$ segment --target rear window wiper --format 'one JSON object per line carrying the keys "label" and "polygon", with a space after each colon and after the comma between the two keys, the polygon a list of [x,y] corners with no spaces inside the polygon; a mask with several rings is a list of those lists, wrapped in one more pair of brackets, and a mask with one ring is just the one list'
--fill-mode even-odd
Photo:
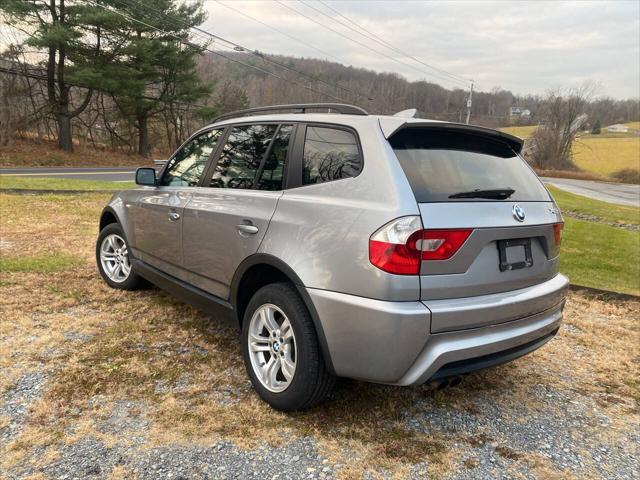
{"label": "rear window wiper", "polygon": [[477,189],[472,191],[460,192],[447,196],[452,199],[459,198],[475,198],[496,199],[503,200],[509,198],[516,191],[509,188],[503,189],[484,189],[486,190]]}

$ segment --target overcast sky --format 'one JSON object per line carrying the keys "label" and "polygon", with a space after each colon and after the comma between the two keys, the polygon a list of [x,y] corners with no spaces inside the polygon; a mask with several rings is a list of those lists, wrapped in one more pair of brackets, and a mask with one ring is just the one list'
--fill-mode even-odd
{"label": "overcast sky", "polygon": [[[575,86],[585,81],[596,81],[601,85],[599,93],[617,98],[640,97],[640,0],[594,1],[469,1],[347,1],[323,0],[328,5],[363,27],[412,56],[438,68],[476,81],[479,89],[486,91],[497,86],[519,93],[543,93],[550,88]],[[203,0],[209,16],[203,28],[250,48],[272,53],[341,60],[344,64],[400,74],[411,80],[426,79],[450,88],[457,85],[426,67],[367,39],[313,10],[311,6],[344,23],[349,23],[318,1],[307,1],[308,6],[298,1],[285,0],[286,5],[382,53],[414,66],[404,65],[327,30],[281,5],[271,1],[221,0],[226,4],[311,45],[298,43],[221,5],[215,0]]]}

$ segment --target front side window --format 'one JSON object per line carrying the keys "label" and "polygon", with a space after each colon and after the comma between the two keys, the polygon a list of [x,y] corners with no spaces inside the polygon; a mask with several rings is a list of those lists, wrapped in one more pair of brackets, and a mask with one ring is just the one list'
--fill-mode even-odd
{"label": "front side window", "polygon": [[258,169],[266,153],[270,143],[277,129],[277,125],[267,124],[263,125],[248,125],[233,127],[230,132],[214,171],[210,183],[210,187],[221,188],[232,188],[249,189],[253,188]]}
{"label": "front side window", "polygon": [[209,158],[216,147],[222,133],[222,129],[215,129],[203,133],[191,140],[178,151],[170,160],[166,168],[160,184],[166,186],[196,186],[201,178]]}
{"label": "front side window", "polygon": [[256,188],[262,190],[269,190],[273,191],[282,190],[283,186],[283,176],[289,145],[290,138],[293,130],[293,125],[282,125],[279,129],[275,137],[261,173]]}
{"label": "front side window", "polygon": [[361,169],[362,161],[355,135],[348,131],[326,127],[307,126],[303,160],[303,185],[315,184],[357,176]]}

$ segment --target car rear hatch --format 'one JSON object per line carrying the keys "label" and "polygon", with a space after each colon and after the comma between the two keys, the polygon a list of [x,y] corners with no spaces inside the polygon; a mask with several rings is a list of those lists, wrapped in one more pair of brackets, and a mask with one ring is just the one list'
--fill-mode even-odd
{"label": "car rear hatch", "polygon": [[[521,148],[521,140],[492,130],[455,124],[414,122],[405,124],[389,135],[389,141],[416,197],[426,235],[422,248],[422,262],[420,268],[421,300],[433,310],[431,332],[442,332],[498,323],[533,314],[554,306],[560,300],[538,288],[542,298],[524,300],[518,291],[549,281],[558,274],[560,236],[562,230],[561,215],[547,191],[535,174],[518,155]],[[444,306],[467,305],[467,314],[451,315]],[[483,312],[473,310],[474,302],[485,306],[490,310]],[[520,302],[516,308],[507,308],[503,303]],[[513,295],[494,295],[511,291]],[[462,299],[453,303],[445,300]]]}

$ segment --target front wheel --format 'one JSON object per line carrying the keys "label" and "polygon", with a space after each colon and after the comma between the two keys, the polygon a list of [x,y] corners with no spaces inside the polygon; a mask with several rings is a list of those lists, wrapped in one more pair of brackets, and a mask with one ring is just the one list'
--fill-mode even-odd
{"label": "front wheel", "polygon": [[278,410],[288,411],[309,408],[321,402],[333,388],[335,378],[327,372],[320,350],[314,325],[306,306],[292,285],[285,283],[269,284],[257,291],[249,303],[243,320],[242,339],[243,353],[246,369],[254,387],[262,399]]}
{"label": "front wheel", "polygon": [[128,245],[121,227],[116,223],[112,223],[103,228],[99,234],[96,244],[96,259],[99,271],[105,282],[112,288],[127,290],[135,290],[147,285],[146,281],[132,270]]}

